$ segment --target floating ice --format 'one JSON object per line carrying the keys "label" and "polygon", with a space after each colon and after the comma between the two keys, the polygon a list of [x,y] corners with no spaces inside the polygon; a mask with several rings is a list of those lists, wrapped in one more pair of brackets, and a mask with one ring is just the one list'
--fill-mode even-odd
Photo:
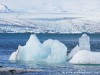
{"label": "floating ice", "polygon": [[53,44],[51,46],[51,52],[47,59],[45,60],[48,62],[55,62],[53,63],[57,62],[66,61],[67,51],[67,49],[65,45],[60,42],[56,40],[54,40]]}
{"label": "floating ice", "polygon": [[54,40],[50,39],[45,41],[44,40],[43,45],[47,53],[47,55],[51,54],[51,48],[54,42]]}
{"label": "floating ice", "polygon": [[73,64],[100,64],[100,59],[99,55],[100,57],[100,52],[94,52],[90,51],[90,39],[88,35],[87,34],[83,34],[81,38],[79,40],[79,47],[77,46],[73,49],[69,55],[69,57],[73,57],[72,58],[69,62]]}
{"label": "floating ice", "polygon": [[78,44],[77,46],[72,49],[68,56],[68,59],[71,59],[76,53],[80,51]]}
{"label": "floating ice", "polygon": [[90,38],[87,34],[83,34],[81,38],[79,38],[79,46],[80,50],[90,50]]}
{"label": "floating ice", "polygon": [[25,46],[24,46],[19,49],[18,50],[18,60],[23,61],[27,61],[40,60],[45,58],[44,54],[45,55],[44,47],[43,49],[43,47],[36,35],[31,35]]}
{"label": "floating ice", "polygon": [[18,50],[14,52],[13,52],[10,57],[9,60],[16,61],[17,60],[17,56]]}
{"label": "floating ice", "polygon": [[100,59],[99,55],[100,57],[100,52],[94,52],[85,50],[81,50],[83,51],[80,51],[73,56],[73,57],[69,62],[73,64],[100,64]]}
{"label": "floating ice", "polygon": [[67,51],[67,47],[62,43],[56,40],[51,40],[53,39],[46,40],[43,44],[41,43],[40,42],[36,35],[32,34],[27,42],[25,46],[19,46],[17,50],[17,52],[12,53],[9,59],[10,60],[26,61],[39,61],[54,62],[52,63],[59,62],[65,62],[66,60]]}
{"label": "floating ice", "polygon": [[83,34],[81,38],[79,38],[79,47],[78,45],[72,49],[68,56],[68,59],[72,58],[76,53],[82,50],[89,50],[90,52],[90,38],[87,34]]}

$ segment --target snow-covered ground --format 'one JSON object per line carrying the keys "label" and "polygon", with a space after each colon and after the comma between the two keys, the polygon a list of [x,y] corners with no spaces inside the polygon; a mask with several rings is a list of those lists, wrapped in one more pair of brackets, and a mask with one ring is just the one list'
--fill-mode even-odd
{"label": "snow-covered ground", "polygon": [[7,13],[12,12],[6,5],[0,4],[0,13]]}
{"label": "snow-covered ground", "polygon": [[41,33],[80,33],[84,32],[93,33],[100,33],[100,0],[81,0],[41,0],[27,0],[29,1],[21,0],[4,0],[0,1],[0,33],[22,33],[26,32]]}
{"label": "snow-covered ground", "polygon": [[26,32],[41,33],[80,33],[82,32],[95,33],[95,32],[98,33],[100,32],[100,14],[99,12],[96,12],[92,13],[62,13],[54,14],[56,13],[48,14],[45,13],[45,14],[40,13],[42,14],[30,13],[0,13],[0,33],[22,33]]}

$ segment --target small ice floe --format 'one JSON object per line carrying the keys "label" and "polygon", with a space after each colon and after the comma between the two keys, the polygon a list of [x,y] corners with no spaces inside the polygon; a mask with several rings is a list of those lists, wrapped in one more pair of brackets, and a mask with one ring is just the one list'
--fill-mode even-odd
{"label": "small ice floe", "polygon": [[72,49],[68,56],[68,59],[70,59],[78,52],[82,50],[86,50],[90,51],[90,38],[87,34],[83,34],[81,37],[80,39],[79,37],[79,45],[78,45]]}
{"label": "small ice floe", "polygon": [[64,44],[57,40],[53,40],[51,39],[44,41],[43,45],[39,40],[35,34],[32,34],[27,42],[25,46],[19,46],[17,50],[18,51],[13,52],[10,57],[9,60],[12,61],[44,61],[52,63],[65,62],[66,61],[67,49],[67,48]]}
{"label": "small ice floe", "polygon": [[79,40],[79,46],[77,46],[70,52],[69,57],[69,58],[73,58],[69,61],[69,63],[76,64],[100,64],[100,59],[99,55],[100,57],[100,52],[92,52],[90,49],[90,38],[87,34],[83,34],[81,38]]}

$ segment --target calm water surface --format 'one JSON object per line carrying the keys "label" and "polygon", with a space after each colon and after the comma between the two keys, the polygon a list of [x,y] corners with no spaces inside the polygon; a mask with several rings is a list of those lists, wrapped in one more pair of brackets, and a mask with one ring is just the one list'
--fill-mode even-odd
{"label": "calm water surface", "polygon": [[[68,63],[68,61],[67,61],[64,63],[55,64],[51,64],[44,62],[37,62],[23,63],[15,62],[17,63],[10,62],[8,61],[9,57],[13,51],[14,52],[17,49],[18,45],[23,45],[21,46],[25,45],[26,42],[31,34],[25,33],[27,34],[0,34],[0,65],[1,65],[9,67],[24,68],[33,68],[46,70],[43,72],[39,72],[29,73],[19,74],[22,75],[99,75],[100,73],[100,65],[73,65]],[[41,42],[42,42],[48,39],[56,39],[60,41],[65,44],[68,48],[68,52],[72,51],[70,50],[72,49],[78,44],[78,40],[81,36],[81,34],[37,34],[37,35]],[[88,34],[91,38],[91,50],[94,51],[100,52],[100,34]]]}

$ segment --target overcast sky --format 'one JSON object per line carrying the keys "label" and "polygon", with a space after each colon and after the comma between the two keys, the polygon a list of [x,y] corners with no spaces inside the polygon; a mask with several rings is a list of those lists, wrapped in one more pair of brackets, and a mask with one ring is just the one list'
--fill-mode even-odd
{"label": "overcast sky", "polygon": [[77,9],[81,8],[79,9],[83,8],[90,9],[91,8],[95,8],[93,9],[98,8],[100,7],[100,0],[0,0],[0,3],[9,6],[7,7],[13,10],[27,9],[36,7],[37,8],[41,8],[42,10],[42,6],[47,4],[50,3],[54,3],[56,5],[57,4],[61,4],[65,6],[65,8],[69,9],[67,8],[72,9]]}

